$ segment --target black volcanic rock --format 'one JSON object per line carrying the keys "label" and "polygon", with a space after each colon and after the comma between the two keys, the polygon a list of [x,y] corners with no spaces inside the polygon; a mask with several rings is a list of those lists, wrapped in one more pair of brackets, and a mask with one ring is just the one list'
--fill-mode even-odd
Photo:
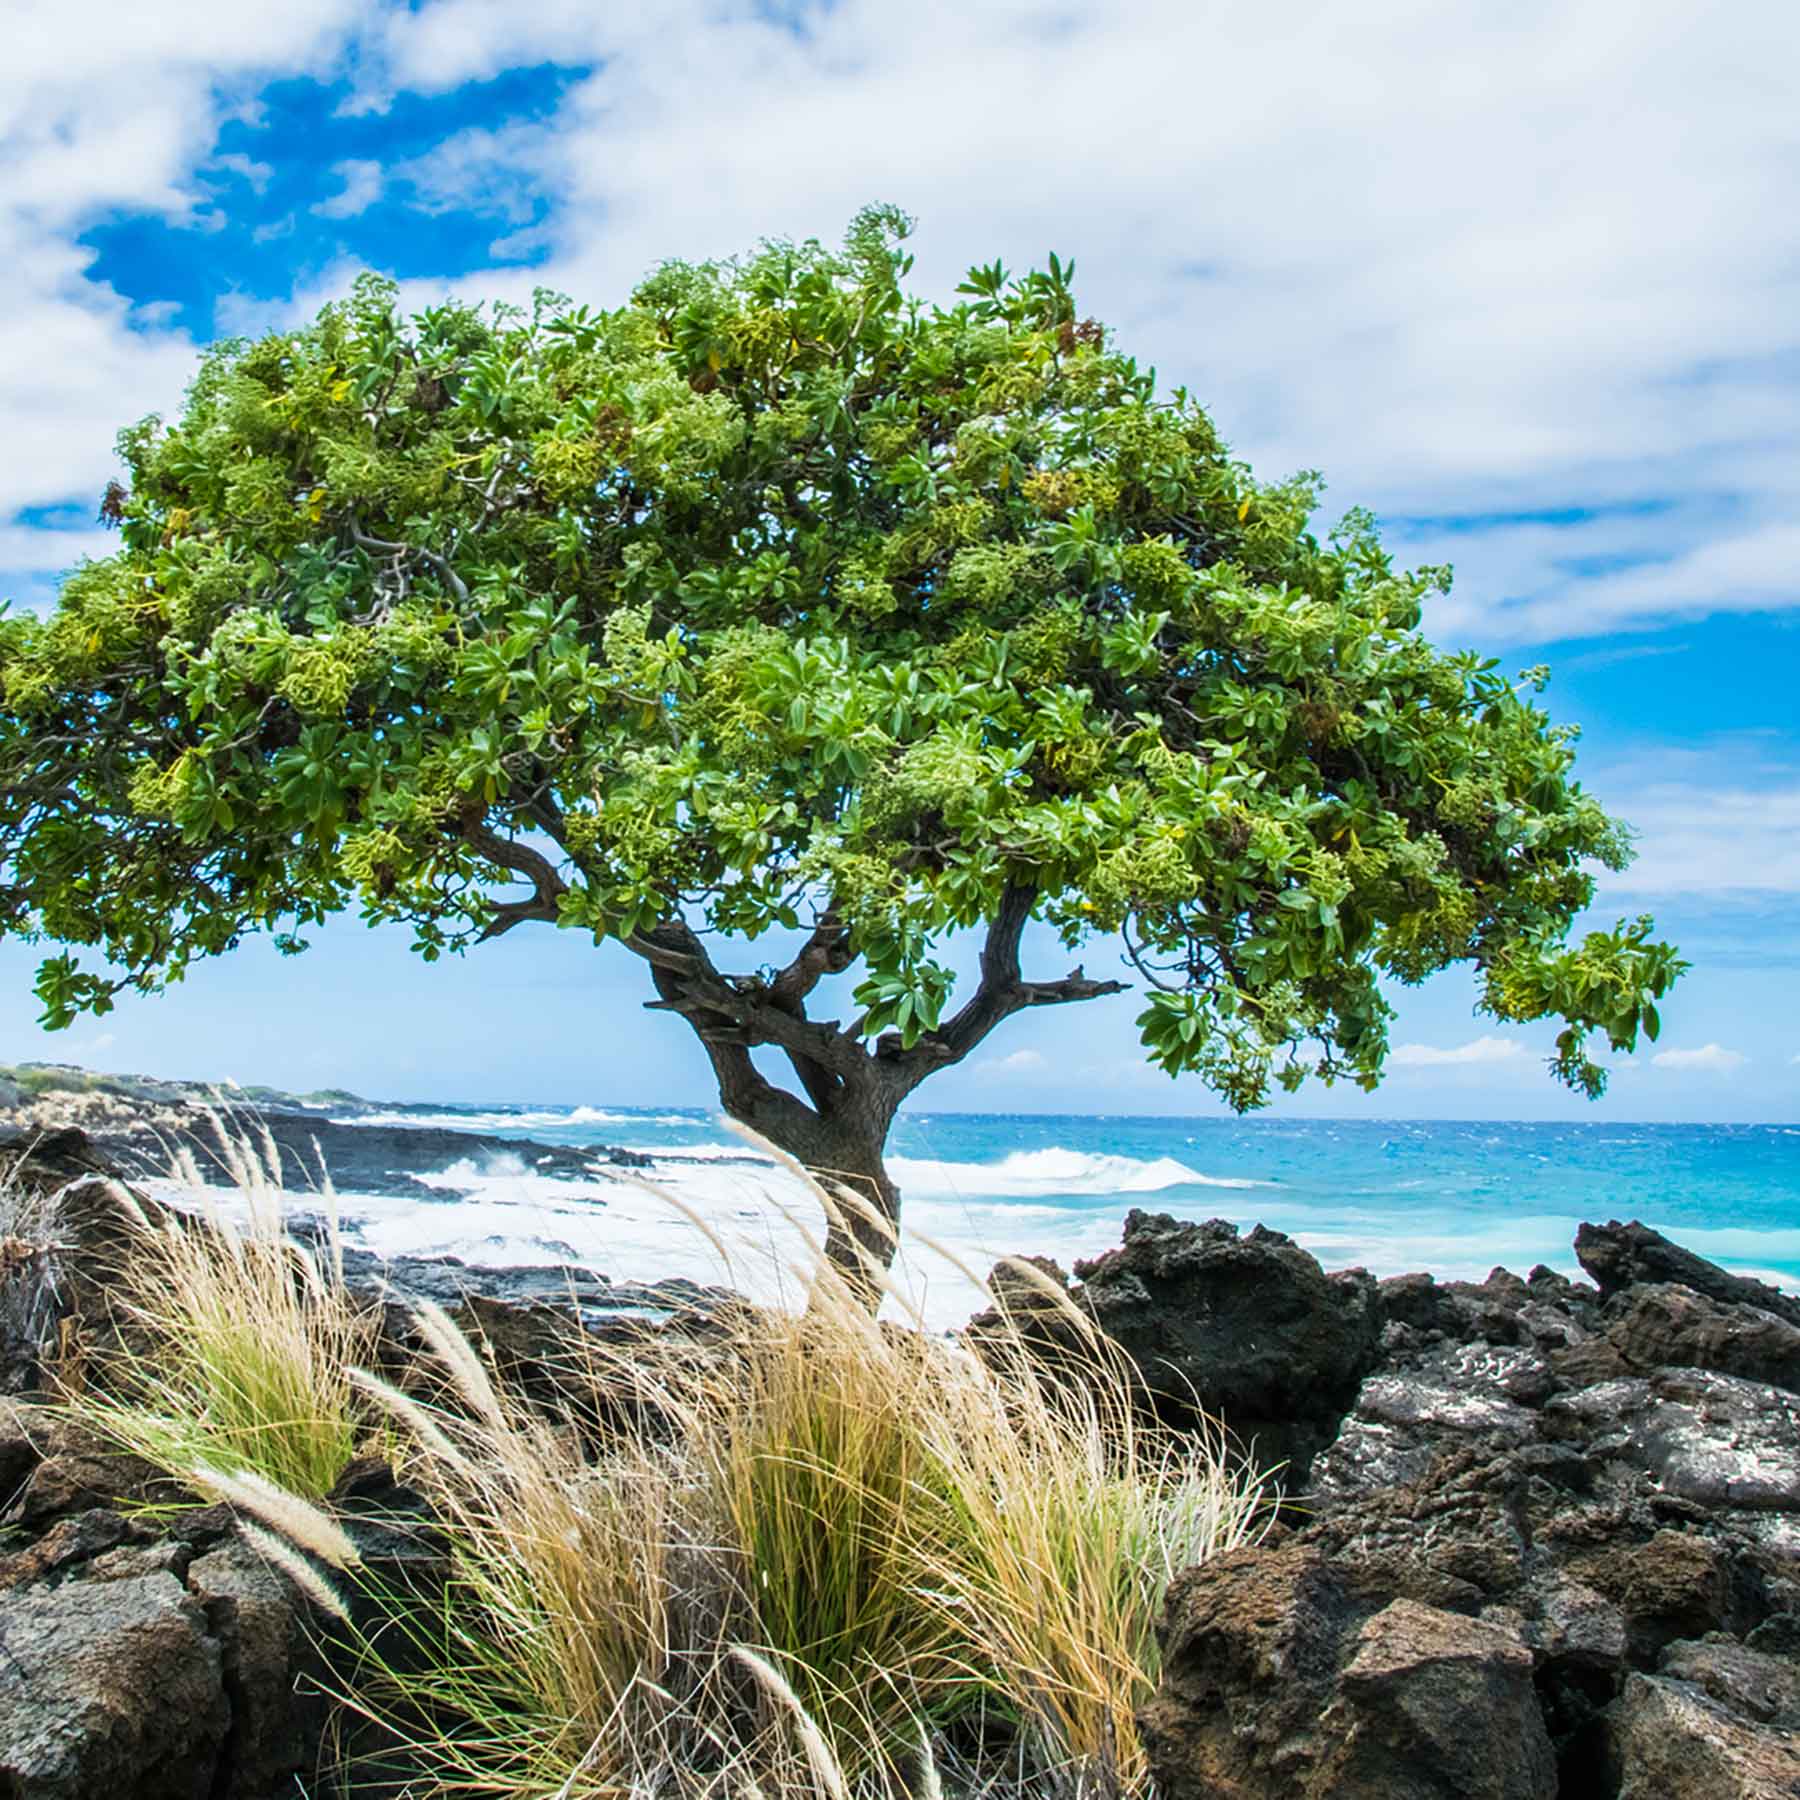
{"label": "black volcanic rock", "polygon": [[1076,1265],[1078,1302],[1100,1328],[1129,1354],[1163,1410],[1177,1420],[1198,1408],[1218,1419],[1263,1463],[1285,1462],[1291,1482],[1302,1483],[1313,1452],[1330,1438],[1376,1356],[1380,1326],[1375,1282],[1360,1270],[1327,1276],[1314,1258],[1282,1234],[1259,1227],[1244,1235],[1222,1219],[1196,1224],[1134,1210],[1127,1215],[1121,1247]]}
{"label": "black volcanic rock", "polygon": [[1631,1287],[1644,1284],[1677,1284],[1724,1304],[1753,1306],[1800,1327],[1800,1300],[1756,1279],[1731,1274],[1637,1221],[1622,1223],[1615,1220],[1603,1225],[1584,1223],[1578,1229],[1574,1244],[1577,1258],[1598,1284],[1603,1298],[1609,1299]]}
{"label": "black volcanic rock", "polygon": [[[1499,1270],[1479,1285],[1405,1276],[1380,1285],[1381,1345],[1295,1508],[1296,1528],[1181,1577],[1166,1610],[1164,1686],[1143,1717],[1157,1791],[1179,1800],[1355,1800],[1361,1796],[1561,1796],[1574,1800],[1766,1800],[1800,1793],[1795,1671],[1800,1642],[1800,1374],[1789,1297],[1718,1268],[1640,1226],[1582,1227],[1583,1258],[1602,1292],[1535,1270],[1528,1281]],[[1315,1418],[1311,1395],[1295,1392],[1290,1417]],[[1320,1302],[1329,1326],[1339,1321],[1336,1299]]]}

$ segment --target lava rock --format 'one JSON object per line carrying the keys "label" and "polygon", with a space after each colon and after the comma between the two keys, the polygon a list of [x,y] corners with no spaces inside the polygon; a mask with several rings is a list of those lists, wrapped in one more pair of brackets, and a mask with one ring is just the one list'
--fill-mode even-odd
{"label": "lava rock", "polygon": [[233,1800],[275,1800],[296,1793],[296,1776],[309,1776],[319,1761],[328,1708],[320,1679],[323,1669],[312,1645],[309,1607],[296,1596],[291,1581],[241,1537],[234,1535],[214,1550],[193,1560],[187,1571],[187,1587],[202,1606],[220,1649],[222,1678],[230,1703],[229,1731],[220,1755],[230,1772]]}
{"label": "lava rock", "polygon": [[1608,1299],[1635,1285],[1674,1283],[1721,1303],[1754,1307],[1800,1327],[1800,1300],[1756,1279],[1731,1274],[1637,1221],[1622,1223],[1615,1220],[1603,1225],[1584,1223],[1577,1229],[1575,1255]]}
{"label": "lava rock", "polygon": [[1516,1629],[1401,1598],[1371,1611],[1367,1599],[1316,1549],[1297,1545],[1270,1553],[1239,1552],[1187,1573],[1172,1589],[1162,1635],[1165,1659],[1164,1688],[1139,1716],[1157,1790],[1169,1800],[1549,1800],[1557,1793],[1556,1758],[1535,1696],[1532,1653]]}
{"label": "lava rock", "polygon": [[1537,1269],[1525,1282],[1500,1270],[1478,1285],[1402,1276],[1379,1287],[1380,1345],[1278,1542],[1178,1576],[1164,1616],[1165,1678],[1142,1719],[1157,1789],[1178,1799],[1525,1793],[1614,1800],[1800,1796],[1793,1760],[1800,1684],[1800,1396],[1791,1386],[1795,1327],[1759,1283],[1743,1282],[1634,1225],[1583,1229],[1600,1292]]}
{"label": "lava rock", "polygon": [[1284,1462],[1289,1484],[1303,1484],[1314,1452],[1331,1437],[1377,1353],[1380,1325],[1375,1282],[1360,1270],[1328,1277],[1314,1258],[1282,1234],[1257,1227],[1245,1235],[1221,1219],[1197,1225],[1134,1210],[1127,1215],[1121,1247],[1075,1266],[1078,1301],[1098,1326],[1128,1354],[1165,1413],[1178,1420],[1192,1419],[1196,1409],[1221,1420],[1258,1463]]}
{"label": "lava rock", "polygon": [[24,1589],[0,1596],[0,1790],[12,1800],[94,1800],[103,1794],[142,1800],[212,1800],[219,1756],[230,1722],[219,1643],[208,1632],[205,1612],[173,1574],[152,1574],[136,1579]]}
{"label": "lava rock", "polygon": [[1698,1368],[1800,1392],[1800,1328],[1776,1313],[1749,1303],[1727,1303],[1684,1286],[1669,1283],[1635,1284],[1622,1292],[1610,1308],[1605,1338],[1625,1369],[1637,1372],[1673,1365]]}
{"label": "lava rock", "polygon": [[[1615,1800],[1791,1800],[1800,1793],[1800,1739],[1793,1714],[1784,1725],[1747,1717],[1701,1682],[1664,1675],[1632,1674],[1609,1720],[1608,1777]],[[1682,1666],[1694,1672],[1692,1660]]]}

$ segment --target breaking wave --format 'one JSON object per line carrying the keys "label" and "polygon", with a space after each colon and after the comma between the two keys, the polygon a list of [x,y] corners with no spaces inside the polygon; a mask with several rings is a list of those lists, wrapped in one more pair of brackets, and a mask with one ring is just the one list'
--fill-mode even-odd
{"label": "breaking wave", "polygon": [[456,1129],[489,1133],[534,1129],[591,1126],[665,1126],[696,1127],[708,1123],[708,1115],[694,1114],[613,1111],[586,1106],[572,1108],[532,1110],[409,1110],[348,1115],[334,1119],[336,1123],[361,1126]]}
{"label": "breaking wave", "polygon": [[1089,1153],[1058,1146],[1011,1153],[994,1162],[976,1163],[889,1157],[888,1170],[904,1194],[1035,1198],[1059,1195],[1095,1195],[1155,1192],[1182,1186],[1243,1189],[1272,1185],[1248,1179],[1206,1176],[1171,1156],[1145,1160],[1120,1155]]}

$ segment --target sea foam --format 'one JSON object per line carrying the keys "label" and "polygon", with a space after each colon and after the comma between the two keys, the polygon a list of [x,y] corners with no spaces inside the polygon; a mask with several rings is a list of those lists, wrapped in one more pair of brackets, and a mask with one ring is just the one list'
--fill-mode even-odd
{"label": "sea foam", "polygon": [[1208,1176],[1169,1156],[1146,1160],[1121,1155],[1084,1152],[1058,1145],[1041,1149],[1014,1151],[991,1163],[973,1163],[893,1156],[888,1159],[888,1172],[904,1194],[915,1195],[1030,1198],[1157,1192],[1183,1185],[1239,1189],[1270,1185],[1247,1179]]}

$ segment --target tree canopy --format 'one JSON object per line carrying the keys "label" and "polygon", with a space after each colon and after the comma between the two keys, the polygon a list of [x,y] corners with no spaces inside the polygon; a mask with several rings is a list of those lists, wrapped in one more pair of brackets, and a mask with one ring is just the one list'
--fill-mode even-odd
{"label": "tree canopy", "polygon": [[[898,1091],[964,1055],[1012,1010],[1118,991],[1114,979],[1026,980],[1019,934],[1038,917],[1070,947],[1123,937],[1148,1057],[1248,1108],[1312,1075],[1377,1082],[1391,1013],[1380,988],[1468,962],[1495,1018],[1562,1020],[1554,1072],[1589,1094],[1603,1085],[1590,1037],[1629,1050],[1682,965],[1645,918],[1568,942],[1601,866],[1627,860],[1627,836],[1573,778],[1574,737],[1535,702],[1544,675],[1433,648],[1418,627],[1447,570],[1398,570],[1363,512],[1315,535],[1316,477],[1258,483],[1187,392],[1168,392],[1074,304],[1070,267],[974,269],[948,307],[908,295],[900,216],[861,214],[841,251],[776,242],[728,264],[665,264],[611,312],[540,291],[532,308],[446,304],[403,317],[393,285],[369,276],[305,327],[211,348],[176,420],[145,419],[119,438],[127,475],[104,499],[122,547],[69,575],[54,615],[0,618],[0,930],[67,946],[44,961],[38,985],[49,1024],[179,978],[190,962],[266,929],[285,947],[340,908],[409,924],[427,958],[539,920],[623,943],[647,959],[663,1005],[696,1024],[720,1072],[760,1044],[789,1051],[815,1113],[868,1062]],[[716,946],[783,926],[807,934],[789,962],[726,975]],[[958,928],[987,930],[981,985],[955,1010],[942,944]],[[813,986],[856,965],[858,1017],[839,1025],[805,1016]]]}

